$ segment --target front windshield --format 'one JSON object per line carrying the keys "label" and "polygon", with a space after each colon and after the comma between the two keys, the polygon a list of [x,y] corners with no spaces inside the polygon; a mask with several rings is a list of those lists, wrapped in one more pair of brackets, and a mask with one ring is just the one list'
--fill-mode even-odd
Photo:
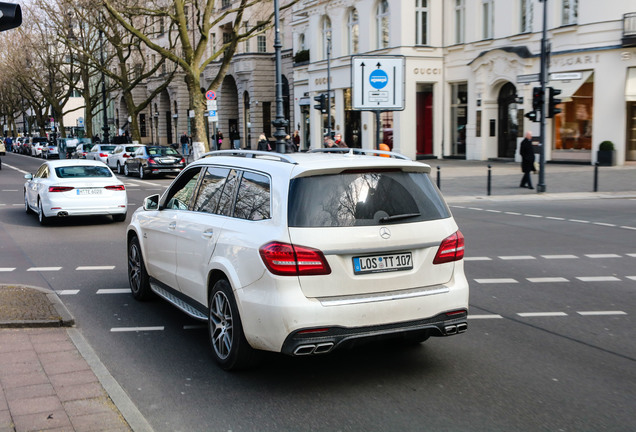
{"label": "front windshield", "polygon": [[66,166],[62,167],[56,167],[55,170],[56,176],[59,178],[104,177],[112,177],[112,173],[107,167],[103,166]]}

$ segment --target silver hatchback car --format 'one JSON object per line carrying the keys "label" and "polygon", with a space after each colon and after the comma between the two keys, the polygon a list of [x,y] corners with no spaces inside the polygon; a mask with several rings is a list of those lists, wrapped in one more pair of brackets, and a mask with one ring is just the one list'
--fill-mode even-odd
{"label": "silver hatchback car", "polygon": [[423,341],[432,336],[451,336],[467,330],[469,288],[464,272],[464,238],[441,195],[429,177],[430,167],[395,153],[371,150],[331,149],[288,155],[267,152],[231,150],[213,152],[187,166],[162,195],[149,196],[133,216],[127,230],[128,272],[132,295],[141,301],[156,294],[191,316],[207,322],[213,355],[221,367],[228,370],[246,367],[254,363],[260,350],[279,352],[293,356],[320,355],[369,339],[396,338],[410,343]]}

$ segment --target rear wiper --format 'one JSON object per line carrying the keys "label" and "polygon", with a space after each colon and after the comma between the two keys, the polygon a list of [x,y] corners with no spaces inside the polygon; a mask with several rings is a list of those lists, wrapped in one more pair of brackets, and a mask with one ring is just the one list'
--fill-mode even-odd
{"label": "rear wiper", "polygon": [[387,216],[382,217],[378,220],[381,222],[385,222],[399,220],[422,216],[421,215],[420,213],[405,213],[407,214],[402,214]]}

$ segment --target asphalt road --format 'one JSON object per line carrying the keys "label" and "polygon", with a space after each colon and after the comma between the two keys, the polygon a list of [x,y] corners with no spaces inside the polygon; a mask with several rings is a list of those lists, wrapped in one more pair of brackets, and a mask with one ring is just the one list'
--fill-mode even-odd
{"label": "asphalt road", "polygon": [[[76,319],[78,327],[115,379],[119,382],[156,431],[568,431],[636,431],[636,345],[633,335],[636,301],[636,199],[597,199],[560,201],[514,200],[465,204],[454,203],[450,206],[466,238],[466,272],[472,289],[468,333],[447,338],[433,338],[421,345],[407,348],[384,343],[316,358],[292,358],[270,354],[258,369],[240,373],[223,373],[210,356],[205,328],[162,301],[136,302],[127,291],[125,223],[114,223],[108,218],[63,219],[43,228],[34,215],[25,215],[22,196],[23,172],[34,172],[41,161],[26,156],[6,155],[0,175],[0,281],[55,289]],[[142,180],[133,177],[126,180],[131,213],[145,196],[162,191],[171,179]]]}

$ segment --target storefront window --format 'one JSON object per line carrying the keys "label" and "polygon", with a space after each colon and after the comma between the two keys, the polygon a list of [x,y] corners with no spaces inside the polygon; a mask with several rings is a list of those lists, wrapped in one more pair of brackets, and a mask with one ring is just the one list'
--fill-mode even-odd
{"label": "storefront window", "polygon": [[382,143],[387,144],[393,150],[393,111],[385,111],[387,112],[382,112],[380,117],[381,125],[380,138]]}
{"label": "storefront window", "polygon": [[583,150],[591,150],[592,146],[592,135],[594,75],[590,73],[587,80],[570,83],[549,82],[551,87],[563,89],[560,98],[564,102],[557,107],[563,111],[554,117],[554,149],[566,151]]}
{"label": "storefront window", "polygon": [[466,135],[467,113],[467,83],[456,83],[451,85],[452,98],[451,105],[452,131],[452,142],[451,155],[465,155],[466,151]]}

